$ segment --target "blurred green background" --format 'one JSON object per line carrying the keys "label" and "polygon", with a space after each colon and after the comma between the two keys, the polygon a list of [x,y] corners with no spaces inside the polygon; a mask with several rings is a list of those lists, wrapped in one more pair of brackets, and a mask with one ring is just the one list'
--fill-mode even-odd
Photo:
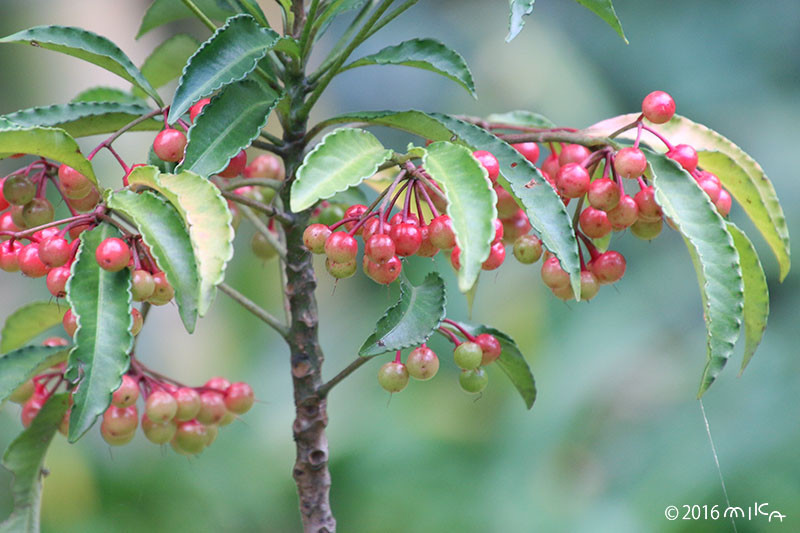
{"label": "blurred green background", "polygon": [[[414,384],[390,399],[375,382],[376,360],[334,391],[329,402],[333,508],[342,531],[378,532],[555,532],[732,531],[731,521],[668,521],[663,514],[667,505],[726,505],[695,392],[704,362],[704,327],[695,275],[681,238],[669,231],[649,245],[626,234],[615,236],[612,246],[628,257],[628,274],[616,288],[605,288],[591,304],[563,304],[542,287],[537,266],[525,267],[510,259],[498,272],[483,275],[472,319],[506,331],[518,340],[536,375],[540,398],[529,413],[502,374],[492,368],[489,389],[477,400],[462,393],[445,345],[434,340],[444,365],[434,381]],[[635,111],[649,90],[664,89],[675,97],[679,112],[724,133],[754,156],[771,176],[785,209],[791,234],[800,234],[795,142],[800,114],[800,4],[794,0],[768,2],[617,0],[615,4],[631,43],[627,47],[613,31],[573,1],[541,0],[518,39],[506,45],[507,1],[441,0],[422,2],[363,48],[365,53],[413,36],[434,36],[460,50],[473,69],[481,100],[476,101],[446,80],[407,68],[354,69],[335,80],[316,117],[350,110],[412,107],[478,115],[520,108],[541,112],[560,124],[581,127],[616,114]],[[198,458],[188,459],[151,445],[139,434],[131,445],[110,449],[95,430],[74,447],[58,436],[48,457],[43,509],[43,530],[56,532],[163,531],[298,531],[300,527],[291,472],[293,462],[291,385],[287,352],[277,337],[222,295],[192,337],[182,330],[175,307],[155,308],[141,337],[138,354],[146,363],[182,381],[198,384],[215,375],[252,382],[260,403],[241,421],[223,429],[214,445]],[[738,531],[800,531],[800,376],[797,268],[779,285],[776,262],[760,236],[752,234],[770,279],[772,316],[762,347],[743,377],[737,378],[741,347],[704,400],[732,505],[746,507],[758,502],[789,515],[783,523],[738,519]],[[133,40],[147,1],[64,0],[4,0],[0,9],[0,34],[39,24],[79,25],[112,38],[138,63],[175,29],[207,36],[197,23],[174,24]],[[0,47],[0,112],[69,100],[82,89],[101,84],[125,87],[114,75],[51,52],[10,45]],[[394,294],[358,275],[334,287],[320,262],[320,306],[327,377],[348,364]],[[243,227],[227,280],[279,314],[278,265],[262,265],[247,253],[250,229]],[[49,297],[43,283],[12,274],[0,277],[0,321],[25,301]],[[4,447],[20,429],[18,406],[8,405],[0,413],[0,445]],[[449,316],[466,319],[466,306],[442,257],[436,263],[450,280]],[[143,157],[153,134],[132,134],[119,147],[132,160]],[[0,471],[0,517],[10,512],[9,473]],[[121,175],[106,153],[99,162],[105,184],[117,183]],[[430,261],[412,261],[412,278],[432,268]],[[735,206],[731,218],[752,231]],[[275,3],[261,1],[272,16]],[[387,143],[406,140],[386,135]]]}

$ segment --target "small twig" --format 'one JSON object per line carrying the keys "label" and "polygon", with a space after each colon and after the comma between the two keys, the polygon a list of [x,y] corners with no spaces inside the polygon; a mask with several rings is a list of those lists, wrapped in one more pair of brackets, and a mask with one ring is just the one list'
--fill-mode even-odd
{"label": "small twig", "polygon": [[281,180],[266,178],[233,178],[235,179],[219,180],[213,180],[216,185],[223,191],[230,191],[241,187],[250,186],[258,186],[271,188],[277,191],[281,188],[284,182]]}
{"label": "small twig", "polygon": [[331,389],[350,375],[362,366],[371,360],[371,358],[363,357],[359,357],[347,366],[346,368],[341,371],[333,378],[327,382],[319,386],[316,393],[322,398],[326,396]]}
{"label": "small twig", "polygon": [[289,328],[278,320],[277,318],[231,287],[224,283],[220,283],[218,287],[220,291],[226,294],[242,306],[271,327],[283,337],[286,338],[289,332]]}
{"label": "small twig", "polygon": [[291,224],[293,221],[293,217],[287,213],[281,212],[271,206],[244,196],[228,191],[223,191],[222,193],[223,197],[256,210],[262,212],[268,216],[273,217],[284,224]]}
{"label": "small twig", "polygon": [[246,206],[242,206],[241,211],[245,216],[254,226],[257,231],[264,236],[267,240],[275,249],[278,255],[282,261],[285,261],[287,252],[286,248],[279,240],[276,236],[252,210]]}

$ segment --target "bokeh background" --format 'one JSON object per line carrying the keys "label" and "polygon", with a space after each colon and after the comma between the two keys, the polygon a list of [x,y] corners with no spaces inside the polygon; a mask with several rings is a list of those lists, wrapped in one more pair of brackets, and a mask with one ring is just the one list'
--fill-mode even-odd
{"label": "bokeh background", "polygon": [[[525,267],[510,259],[498,272],[482,276],[472,319],[507,331],[518,341],[536,376],[540,397],[529,413],[501,373],[491,370],[488,390],[477,400],[462,393],[446,346],[434,340],[444,365],[434,381],[414,384],[390,399],[375,382],[376,360],[331,393],[329,409],[333,508],[342,531],[373,532],[555,532],[732,531],[730,521],[666,521],[667,505],[726,505],[696,393],[704,358],[704,329],[695,275],[681,239],[669,231],[650,244],[623,233],[612,244],[628,257],[628,274],[616,288],[605,288],[591,304],[563,304],[539,282],[538,266]],[[520,108],[541,112],[560,124],[581,127],[616,114],[634,111],[647,92],[661,88],[675,96],[679,112],[726,134],[762,163],[783,202],[791,234],[800,234],[796,144],[800,117],[800,3],[790,0],[768,2],[619,0],[615,3],[631,44],[626,46],[613,31],[573,1],[541,0],[518,39],[506,45],[507,1],[439,0],[421,3],[363,47],[364,53],[413,36],[434,36],[460,50],[473,69],[481,99],[474,101],[456,86],[433,75],[399,67],[359,68],[337,78],[315,116],[360,109],[417,108],[478,115]],[[43,508],[43,530],[55,532],[164,531],[296,531],[300,529],[291,470],[293,461],[291,385],[287,352],[277,337],[222,295],[192,337],[184,333],[174,307],[155,308],[141,337],[138,354],[150,365],[185,382],[200,384],[215,374],[252,382],[260,402],[242,421],[222,430],[216,443],[198,458],[188,459],[152,445],[139,434],[130,446],[110,449],[95,430],[75,446],[58,437],[48,456]],[[776,262],[761,237],[753,233],[770,281],[772,315],[762,347],[743,376],[737,377],[742,347],[703,400],[732,504],[745,508],[757,502],[789,515],[783,523],[738,519],[738,531],[800,531],[799,277],[796,269],[779,285]],[[172,24],[134,40],[147,0],[4,0],[0,8],[0,34],[39,24],[79,25],[113,38],[137,63],[173,31],[186,31],[204,39],[208,34],[196,22]],[[99,69],[51,52],[9,45],[0,47],[0,112],[64,101],[95,84],[125,87],[124,82]],[[359,274],[335,287],[319,263],[321,328],[328,377],[349,363],[393,295]],[[247,253],[250,231],[244,224],[227,280],[279,314],[278,265],[261,264]],[[43,283],[6,274],[0,278],[0,321],[25,301],[49,297]],[[449,316],[466,320],[467,309],[442,258],[411,263],[412,278],[438,266],[450,279]],[[18,407],[9,404],[0,413],[0,445],[5,446],[20,429]],[[138,133],[119,144],[131,161],[143,157],[153,134]],[[0,471],[0,517],[10,512],[9,473]],[[106,153],[99,162],[105,184],[115,183],[121,176]],[[732,218],[752,231],[735,206]],[[385,136],[387,142],[403,143],[404,137]],[[261,1],[272,17],[275,3]]]}

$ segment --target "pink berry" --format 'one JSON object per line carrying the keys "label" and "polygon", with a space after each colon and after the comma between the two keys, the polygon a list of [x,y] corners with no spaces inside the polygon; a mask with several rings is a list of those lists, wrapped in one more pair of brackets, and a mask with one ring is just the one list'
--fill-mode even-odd
{"label": "pink berry", "polygon": [[122,408],[129,407],[135,404],[139,396],[139,386],[137,380],[125,373],[122,378],[122,382],[118,389],[112,394],[112,405]]}
{"label": "pink berry", "polygon": [[365,252],[371,261],[380,264],[385,262],[395,255],[395,243],[388,235],[382,234],[375,234],[365,243]]}
{"label": "pink berry", "polygon": [[619,231],[631,226],[638,220],[639,212],[638,206],[634,198],[628,195],[623,195],[618,202],[617,206],[607,212],[608,218],[612,225],[612,229]]}
{"label": "pink berry", "polygon": [[153,149],[157,157],[164,161],[171,162],[179,162],[183,158],[187,140],[183,132],[172,128],[166,128],[160,132],[155,138],[153,144]]}
{"label": "pink berry", "polygon": [[104,269],[111,272],[117,272],[127,267],[131,259],[131,254],[130,249],[124,241],[118,238],[112,237],[104,240],[99,244],[96,250],[95,255],[98,264]]}
{"label": "pink berry", "polygon": [[532,142],[526,142],[511,145],[524,157],[533,164],[534,164],[538,161],[540,153],[539,147],[536,143]]}
{"label": "pink berry", "polygon": [[397,256],[409,256],[415,254],[419,249],[422,243],[422,234],[418,226],[411,223],[405,222],[392,227],[390,231],[390,236],[394,243]]}
{"label": "pink berry", "polygon": [[30,243],[19,250],[17,257],[20,271],[25,275],[29,277],[36,278],[45,276],[50,270],[39,258],[38,244],[34,243]]}
{"label": "pink berry", "polygon": [[595,208],[607,212],[615,208],[619,203],[621,196],[620,187],[612,180],[607,178],[603,178],[591,182],[587,194],[590,205]]}
{"label": "pink berry", "polygon": [[639,214],[639,220],[646,222],[654,222],[660,220],[663,214],[661,208],[657,203],[655,199],[655,190],[651,185],[642,189],[635,195],[634,199],[637,205]]}
{"label": "pink berry", "polygon": [[93,185],[85,176],[69,166],[62,164],[58,170],[59,180],[63,191],[66,196],[71,199],[78,199],[85,198],[91,192]]}
{"label": "pink berry", "polygon": [[355,239],[347,233],[343,232],[333,232],[327,239],[324,246],[324,250],[328,258],[337,263],[346,263],[355,259],[358,251],[358,245]]}
{"label": "pink berry", "polygon": [[39,257],[45,265],[52,268],[61,266],[67,263],[70,259],[72,250],[71,246],[67,240],[61,237],[55,236],[41,242],[39,246]]}
{"label": "pink berry", "polygon": [[242,382],[237,382],[230,385],[226,391],[225,396],[225,405],[230,412],[237,414],[244,414],[251,408],[255,400],[253,391],[249,384]]}
{"label": "pink berry", "polygon": [[500,169],[498,160],[496,158],[492,153],[484,150],[478,150],[472,154],[481,164],[487,171],[489,179],[494,183],[498,178]]}
{"label": "pink berry", "polygon": [[483,354],[481,365],[485,366],[495,361],[500,357],[502,350],[501,345],[495,336],[485,333],[479,335],[475,338],[475,342],[481,347]]}
{"label": "pink berry", "polygon": [[586,169],[577,163],[567,163],[559,169],[556,178],[556,185],[559,192],[562,196],[569,198],[578,198],[587,193],[590,183],[590,176]]}
{"label": "pink berry", "polygon": [[614,168],[618,174],[624,178],[633,179],[637,178],[643,174],[647,166],[647,159],[643,152],[637,148],[633,147],[627,147],[619,150],[614,157]]}
{"label": "pink berry", "polygon": [[193,122],[196,118],[202,111],[205,106],[210,103],[210,98],[203,98],[197,102],[189,108],[190,116],[190,121]]}
{"label": "pink berry", "polygon": [[541,270],[541,276],[544,283],[551,289],[557,289],[565,287],[570,284],[570,277],[568,273],[562,269],[556,256],[552,255],[544,261]]}
{"label": "pink berry", "polygon": [[70,276],[70,269],[67,267],[61,266],[52,269],[47,275],[46,280],[46,284],[48,289],[53,296],[59,298],[66,296],[66,284]]}
{"label": "pink berry", "polygon": [[558,157],[558,162],[560,166],[563,166],[572,163],[578,164],[585,160],[591,153],[589,149],[581,145],[575,144],[565,144],[563,147]]}
{"label": "pink berry", "polygon": [[488,271],[495,270],[501,266],[505,259],[506,254],[504,245],[501,240],[500,242],[495,242],[491,247],[489,256],[482,265],[482,269]]}
{"label": "pink berry", "polygon": [[453,248],[456,244],[456,238],[451,218],[448,215],[444,214],[433,219],[429,225],[430,237],[432,243],[438,248],[442,250],[448,250]]}
{"label": "pink berry", "polygon": [[684,144],[680,144],[673,147],[666,155],[680,164],[686,171],[691,173],[697,168],[698,162],[698,156],[696,151],[692,146]]}
{"label": "pink berry", "polygon": [[608,251],[598,256],[590,262],[590,268],[600,284],[608,284],[617,282],[623,277],[626,267],[626,262],[624,256],[618,252],[614,251]]}
{"label": "pink berry", "polygon": [[648,120],[656,124],[660,124],[668,122],[674,115],[676,108],[675,103],[671,96],[667,93],[662,91],[654,91],[649,94],[643,99],[642,106],[642,112]]}
{"label": "pink berry", "polygon": [[239,176],[244,170],[247,164],[247,156],[246,151],[242,150],[230,160],[226,168],[218,173],[218,176],[224,178],[233,178]]}
{"label": "pink berry", "polygon": [[729,193],[725,189],[721,189],[718,199],[714,202],[716,207],[719,212],[723,217],[727,217],[730,212],[732,205],[732,199]]}
{"label": "pink berry", "polygon": [[612,225],[608,218],[607,213],[598,209],[591,207],[586,207],[581,213],[579,217],[579,224],[585,235],[591,238],[596,239],[602,238],[612,231]]}
{"label": "pink berry", "polygon": [[1,269],[7,272],[15,272],[19,271],[18,252],[25,246],[19,241],[12,241],[8,241],[0,242],[0,269]]}
{"label": "pink berry", "polygon": [[320,254],[324,253],[325,242],[332,232],[325,224],[312,224],[305,229],[303,236],[304,245],[314,254]]}

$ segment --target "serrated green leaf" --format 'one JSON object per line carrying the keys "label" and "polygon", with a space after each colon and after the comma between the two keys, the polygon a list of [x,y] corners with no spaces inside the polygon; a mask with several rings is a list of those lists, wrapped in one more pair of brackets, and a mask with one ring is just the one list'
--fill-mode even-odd
{"label": "serrated green leaf", "polygon": [[199,309],[200,285],[196,261],[190,237],[178,212],[161,198],[148,191],[138,194],[128,190],[120,190],[109,195],[107,202],[109,208],[121,212],[133,222],[151,252],[159,267],[165,274],[167,279],[174,289],[180,315],[186,330],[191,334],[194,330]]}
{"label": "serrated green leaf", "polygon": [[169,162],[161,160],[155,153],[151,144],[148,151],[147,165],[155,167],[161,172],[166,173],[172,173],[178,164],[174,162]]}
{"label": "serrated green leaf", "polygon": [[39,517],[41,501],[42,482],[45,476],[44,463],[46,452],[68,408],[68,393],[55,394],[47,401],[29,427],[13,440],[3,454],[2,465],[14,475],[12,490],[14,502],[14,511],[0,526],[0,533],[39,532]]}
{"label": "serrated green leaf", "polygon": [[460,249],[460,268],[458,272],[459,289],[463,292],[469,291],[475,283],[481,271],[482,263],[488,258],[495,231],[493,222],[497,215],[496,206],[497,198],[485,169],[472,155],[468,148],[440,140],[428,146],[422,161],[423,167],[442,188],[448,200],[447,213],[451,218],[456,237],[457,244]]}
{"label": "serrated green leaf", "polygon": [[225,269],[233,254],[233,241],[235,234],[232,227],[232,217],[227,203],[216,186],[199,175],[189,172],[183,172],[179,174],[160,174],[155,167],[137,167],[129,176],[129,182],[132,186],[143,185],[156,190],[166,197],[179,212],[187,226],[197,264],[200,287],[198,314],[204,316],[214,299],[217,285],[223,281]]}
{"label": "serrated green leaf", "polygon": [[168,121],[171,125],[186,112],[194,103],[226,85],[243,79],[256,68],[257,64],[268,52],[280,37],[277,33],[267,28],[262,28],[250,15],[239,15],[231,18],[206,41],[189,60],[181,76],[168,116]]}
{"label": "serrated green leaf", "polygon": [[387,310],[377,323],[375,332],[367,338],[359,351],[361,357],[371,357],[392,351],[400,350],[424,343],[439,326],[445,316],[446,296],[444,283],[439,274],[433,272],[428,274],[422,284],[416,287],[401,279],[401,296],[399,301]]}
{"label": "serrated green leaf", "polygon": [[433,39],[412,39],[393,46],[386,47],[378,52],[361,58],[343,67],[339,72],[362,66],[373,65],[400,65],[418,68],[438,73],[454,81],[466,89],[473,97],[477,97],[472,73],[463,57],[458,53],[440,42]]}
{"label": "serrated green leaf", "polygon": [[299,59],[301,51],[299,46],[299,42],[295,39],[289,36],[284,36],[279,39],[273,47],[273,51],[286,53],[296,59]]}
{"label": "serrated green leaf", "polygon": [[71,103],[86,102],[116,102],[132,104],[137,104],[146,107],[146,103],[140,98],[126,91],[117,88],[100,86],[87,89],[78,94],[70,101]]}
{"label": "serrated green leaf", "polygon": [[338,193],[329,199],[330,203],[334,203],[343,204],[349,206],[356,204],[367,205],[369,201],[365,192],[359,186],[355,186]]}
{"label": "serrated green leaf", "polygon": [[575,0],[580,4],[594,13],[598,16],[616,31],[623,40],[628,44],[628,41],[625,35],[620,21],[615,11],[611,0]]}
{"label": "serrated green leaf", "polygon": [[557,127],[554,123],[547,118],[540,114],[523,110],[516,110],[504,113],[497,113],[491,114],[485,119],[489,122],[517,126],[547,129]]}
{"label": "serrated green leaf", "polygon": [[505,39],[507,43],[515,38],[523,28],[525,22],[523,17],[530,15],[534,6],[535,0],[509,0],[509,7],[510,11],[509,18],[509,32]]}
{"label": "serrated green leaf", "polygon": [[79,28],[60,26],[37,26],[0,39],[0,43],[23,43],[63,53],[97,65],[125,79],[141,89],[155,100],[159,105],[163,105],[159,95],[123,51],[112,42],[106,38]]}
{"label": "serrated green leaf", "polygon": [[[162,25],[182,19],[193,18],[195,14],[180,0],[154,0],[145,13],[138,31],[136,37],[138,39],[150,31]],[[200,10],[213,20],[222,21],[234,13],[219,7],[216,0],[193,0],[195,4]]]}
{"label": "serrated green leaf", "polygon": [[[714,130],[676,114],[668,123],[652,126],[656,131],[665,136],[674,144],[682,143],[692,145],[698,152],[698,158],[701,162],[701,167],[716,174],[725,187],[738,202],[764,237],[777,258],[780,269],[780,281],[784,280],[791,267],[789,234],[784,213],[772,184],[759,164],[738,146]],[[634,121],[639,115],[634,113],[615,117],[601,122],[590,127],[588,133],[603,135],[607,135],[621,127]],[[635,129],[624,133],[621,138],[634,139],[637,133]],[[659,151],[666,150],[659,146]]]}
{"label": "serrated green leaf", "polygon": [[[410,132],[431,140],[447,140],[465,145],[474,150],[482,149],[492,152],[499,161],[501,175],[510,185],[512,192],[522,203],[533,227],[547,248],[559,258],[562,268],[570,274],[573,290],[577,298],[580,293],[580,265],[577,240],[572,225],[571,217],[555,190],[549,185],[539,171],[510,145],[484,129],[451,116],[437,113],[426,113],[412,110],[399,112],[394,111],[358,112],[338,116],[325,121],[324,125],[352,122],[365,122]],[[527,187],[532,181],[534,186]]]}
{"label": "serrated green leaf", "polygon": [[254,18],[261,26],[269,28],[270,26],[266,17],[258,4],[255,0],[216,0],[217,6],[221,9],[233,13],[243,13],[248,14]]}
{"label": "serrated green leaf", "polygon": [[66,360],[69,352],[69,347],[61,346],[38,346],[34,345],[18,348],[4,353],[0,358],[0,404],[19,387],[36,375],[53,366]]}
{"label": "serrated green leaf", "polygon": [[142,64],[141,71],[143,75],[151,84],[156,89],[161,87],[180,76],[184,66],[188,60],[197,50],[199,43],[195,38],[185,34],[178,34],[171,37],[155,48]]}
{"label": "serrated green leaf", "polygon": [[499,342],[502,349],[500,357],[495,363],[508,377],[521,396],[528,409],[532,408],[536,398],[537,392],[533,375],[527,362],[513,339],[506,334],[496,329],[484,325],[474,326],[468,324],[460,323],[461,326],[471,334],[475,336],[486,333],[493,335]]}
{"label": "serrated green leaf", "polygon": [[129,367],[129,353],[133,346],[131,303],[131,272],[127,268],[117,272],[111,272],[101,269],[95,258],[96,249],[103,240],[114,237],[119,238],[123,235],[112,225],[104,223],[94,229],[82,233],[76,258],[71,268],[71,276],[66,286],[67,298],[79,326],[73,337],[75,344],[70,353],[65,377],[78,385],[73,394],[74,403],[70,418],[69,441],[74,442],[87,432],[110,404],[112,392],[119,387],[123,375]]}
{"label": "serrated green leaf", "polygon": [[326,135],[312,151],[307,154],[302,165],[296,173],[296,179],[292,185],[290,207],[293,212],[299,212],[312,206],[320,200],[327,199],[338,193],[358,184],[375,173],[381,165],[392,157],[393,152],[385,148],[375,136],[364,130],[349,128],[340,128]]}
{"label": "serrated green leaf", "polygon": [[667,217],[671,218],[694,251],[699,264],[698,277],[704,304],[704,316],[707,328],[707,355],[698,396],[702,396],[716,378],[733,352],[734,345],[740,333],[743,314],[744,291],[739,256],[726,224],[711,201],[688,172],[675,162],[663,155],[653,153],[648,150],[646,154],[652,171],[656,199]]}
{"label": "serrated green leaf", "polygon": [[97,183],[91,163],[83,156],[78,145],[74,139],[61,128],[41,127],[16,127],[12,129],[0,129],[0,158],[19,153],[36,155],[55,160],[68,165],[80,172],[96,185]]}
{"label": "serrated green leaf", "polygon": [[[152,111],[150,108],[137,104],[114,102],[79,102],[66,104],[31,108],[4,115],[5,118],[23,127],[40,126],[60,128],[73,137],[78,137],[115,132],[134,120]],[[157,131],[163,128],[163,123],[156,118],[143,122],[134,127],[129,131]]]}
{"label": "serrated green leaf", "polygon": [[18,309],[6,318],[0,337],[0,353],[6,353],[21,347],[37,336],[54,326],[60,324],[68,307],[54,302],[32,302]]}
{"label": "serrated green leaf", "polygon": [[743,313],[745,340],[745,346],[741,372],[747,367],[762,339],[766,328],[769,311],[769,292],[765,274],[757,253],[753,245],[744,232],[732,223],[728,222],[728,229],[732,236],[734,244],[738,252],[742,271],[744,287],[744,306]]}
{"label": "serrated green leaf", "polygon": [[350,11],[363,8],[370,0],[334,0],[331,4],[321,12],[314,22],[313,26],[317,37],[321,36],[326,30],[332,21],[338,16]]}
{"label": "serrated green leaf", "polygon": [[253,81],[244,80],[227,86],[206,105],[189,130],[188,135],[188,143],[183,161],[177,168],[178,171],[185,170],[207,177],[225,169],[232,158],[249,145],[258,137],[262,129],[267,123],[269,115],[282,95]]}

